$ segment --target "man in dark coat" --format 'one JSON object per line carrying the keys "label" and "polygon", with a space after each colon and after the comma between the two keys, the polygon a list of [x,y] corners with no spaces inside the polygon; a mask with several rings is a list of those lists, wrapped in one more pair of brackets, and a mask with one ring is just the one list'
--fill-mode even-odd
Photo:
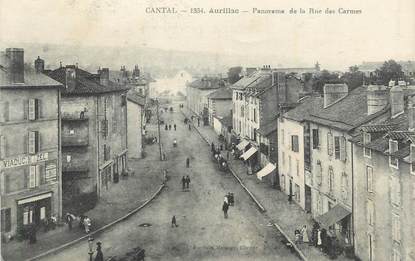
{"label": "man in dark coat", "polygon": [[97,242],[96,255],[94,261],[104,261],[103,252],[102,254],[101,246],[101,242]]}
{"label": "man in dark coat", "polygon": [[188,128],[190,132],[191,129],[191,125],[189,123]]}
{"label": "man in dark coat", "polygon": [[178,227],[176,220],[176,217],[173,215],[171,222],[171,227]]}
{"label": "man in dark coat", "polygon": [[187,156],[186,161],[186,168],[189,168],[190,166],[190,160]]}
{"label": "man in dark coat", "polygon": [[186,179],[184,175],[181,180],[182,184],[182,189],[184,192],[186,184]]}
{"label": "man in dark coat", "polygon": [[229,207],[228,203],[227,202],[223,202],[223,206],[222,209],[224,213],[224,217],[225,219],[228,218],[228,214],[227,214]]}
{"label": "man in dark coat", "polygon": [[169,124],[168,129],[171,130],[171,124]]}
{"label": "man in dark coat", "polygon": [[168,130],[168,126],[169,125],[165,124],[165,130]]}
{"label": "man in dark coat", "polygon": [[176,132],[176,127],[177,127],[175,123],[174,125],[174,129]]}
{"label": "man in dark coat", "polygon": [[186,177],[186,187],[188,190],[190,183],[190,178],[188,174]]}

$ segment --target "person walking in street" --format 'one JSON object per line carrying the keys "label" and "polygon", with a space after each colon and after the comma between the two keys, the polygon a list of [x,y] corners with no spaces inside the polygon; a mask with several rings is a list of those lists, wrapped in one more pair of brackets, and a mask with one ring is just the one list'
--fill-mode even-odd
{"label": "person walking in street", "polygon": [[186,179],[184,175],[181,180],[182,184],[182,189],[184,192],[186,185]]}
{"label": "person walking in street", "polygon": [[171,221],[171,227],[178,227],[176,220],[176,218],[174,214]]}
{"label": "person walking in street", "polygon": [[301,230],[302,238],[303,243],[309,243],[309,239],[307,226],[305,225],[304,225]]}
{"label": "person walking in street", "polygon": [[165,124],[165,130],[168,130],[168,126],[169,125]]}
{"label": "person walking in street", "polygon": [[171,124],[169,124],[168,129],[171,130]]}
{"label": "person walking in street", "polygon": [[101,247],[101,242],[97,242],[96,255],[94,261],[104,261],[104,259]]}
{"label": "person walking in street", "polygon": [[228,204],[229,206],[229,202],[228,195],[225,195],[224,199],[224,203]]}
{"label": "person walking in street", "polygon": [[211,152],[214,152],[215,150],[215,146],[213,142],[211,144]]}
{"label": "person walking in street", "polygon": [[190,166],[190,160],[187,156],[186,161],[186,168],[189,168]]}
{"label": "person walking in street", "polygon": [[224,218],[227,219],[228,217],[228,213],[229,205],[225,202],[223,202],[222,211],[223,209],[224,214]]}
{"label": "person walking in street", "polygon": [[189,189],[190,181],[191,183],[189,175],[187,175],[186,178],[186,188]]}
{"label": "person walking in street", "polygon": [[176,132],[176,127],[177,127],[175,123],[174,125],[174,129]]}
{"label": "person walking in street", "polygon": [[317,246],[320,250],[321,251],[323,250],[322,245],[322,237],[320,228],[318,228],[317,233]]}
{"label": "person walking in street", "polygon": [[191,125],[189,123],[188,128],[190,132],[191,130]]}
{"label": "person walking in street", "polygon": [[197,118],[198,126],[199,128],[200,126],[200,118]]}
{"label": "person walking in street", "polygon": [[66,221],[68,225],[69,230],[72,230],[72,225],[74,218],[72,214],[68,213],[66,215]]}

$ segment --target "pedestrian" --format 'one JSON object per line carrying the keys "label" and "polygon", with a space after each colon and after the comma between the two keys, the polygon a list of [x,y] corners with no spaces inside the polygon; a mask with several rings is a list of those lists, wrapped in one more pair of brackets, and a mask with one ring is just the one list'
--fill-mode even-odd
{"label": "pedestrian", "polygon": [[164,152],[162,155],[162,158],[165,162],[166,158],[166,154]]}
{"label": "pedestrian", "polygon": [[317,234],[319,227],[320,227],[318,222],[314,222],[312,230],[312,235],[311,240],[315,247],[316,246],[317,248]]}
{"label": "pedestrian", "polygon": [[190,164],[190,160],[187,156],[186,161],[186,168],[189,168]]}
{"label": "pedestrian", "polygon": [[189,123],[188,128],[190,132],[191,129],[191,125]]}
{"label": "pedestrian", "polygon": [[322,248],[322,239],[321,232],[320,228],[318,228],[317,233],[317,246],[320,250],[320,251],[324,250]]}
{"label": "pedestrian", "polygon": [[104,261],[104,259],[101,247],[101,242],[97,242],[96,255],[94,261]]}
{"label": "pedestrian", "polygon": [[176,218],[174,214],[171,221],[171,227],[178,227],[176,220]]}
{"label": "pedestrian", "polygon": [[69,230],[72,230],[72,225],[74,218],[72,214],[68,213],[66,213],[66,221],[68,225]]}
{"label": "pedestrian", "polygon": [[171,130],[171,124],[169,124],[168,129]]}
{"label": "pedestrian", "polygon": [[197,117],[198,127],[200,127],[200,119],[198,118]]}
{"label": "pedestrian", "polygon": [[215,150],[215,146],[213,142],[211,144],[211,152],[214,152]]}
{"label": "pedestrian", "polygon": [[307,226],[305,225],[304,225],[301,230],[302,238],[303,243],[309,243],[309,239]]}
{"label": "pedestrian", "polygon": [[91,219],[89,217],[85,217],[84,222],[85,233],[88,234],[89,234],[91,225]]}
{"label": "pedestrian", "polygon": [[168,126],[169,125],[165,124],[165,130],[168,130]]}
{"label": "pedestrian", "polygon": [[225,203],[229,205],[228,195],[225,195],[224,200]]}
{"label": "pedestrian", "polygon": [[186,178],[186,188],[189,189],[190,181],[191,183],[189,175],[187,175]]}
{"label": "pedestrian", "polygon": [[174,129],[176,132],[176,127],[177,127],[175,123],[174,125]]}
{"label": "pedestrian", "polygon": [[288,196],[288,201],[291,205],[292,201],[292,196],[291,192]]}
{"label": "pedestrian", "polygon": [[186,184],[186,179],[184,175],[181,180],[182,184],[182,189],[184,192]]}
{"label": "pedestrian", "polygon": [[223,151],[223,144],[220,144],[220,151]]}
{"label": "pedestrian", "polygon": [[224,218],[227,219],[228,217],[228,212],[227,214],[229,207],[229,205],[225,202],[224,201],[222,208],[222,209],[224,213]]}

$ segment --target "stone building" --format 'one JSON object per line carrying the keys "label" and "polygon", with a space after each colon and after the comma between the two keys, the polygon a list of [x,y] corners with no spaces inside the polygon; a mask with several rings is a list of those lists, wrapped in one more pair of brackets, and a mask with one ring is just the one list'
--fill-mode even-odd
{"label": "stone building", "polygon": [[129,90],[127,94],[127,130],[128,152],[128,158],[142,158],[143,148],[143,143],[144,119],[144,114],[145,98],[138,93],[134,90]]}
{"label": "stone building", "polygon": [[231,113],[232,105],[232,91],[230,88],[226,87],[227,88],[221,88],[211,93],[207,96],[208,100],[208,108],[209,124],[213,126],[213,118],[216,116],[220,118],[222,118],[230,114]]}
{"label": "stone building", "polygon": [[66,211],[81,212],[93,207],[97,199],[113,184],[118,182],[120,175],[125,174],[127,170],[127,100],[126,94],[128,89],[109,80],[109,70],[105,68],[101,69],[99,74],[92,74],[73,65],[68,65],[54,70],[48,73],[49,76],[64,85],[61,98],[62,126],[61,138],[62,156],[63,204]]}
{"label": "stone building", "polygon": [[24,66],[24,50],[19,48],[8,48],[4,53],[0,53],[0,173],[1,215],[1,234],[7,237],[13,235],[25,235],[24,231],[31,225],[40,226],[44,221],[52,216],[60,218],[62,214],[61,163],[61,143],[60,136],[61,132],[60,123],[61,118],[60,107],[60,96],[62,84],[44,75],[35,69]]}
{"label": "stone building", "polygon": [[355,253],[362,260],[415,260],[415,224],[413,220],[415,213],[415,113],[415,90],[413,86],[409,87],[403,85],[390,88],[383,86],[369,86],[367,91],[368,115],[381,114],[362,126],[352,139],[353,151],[354,201]]}

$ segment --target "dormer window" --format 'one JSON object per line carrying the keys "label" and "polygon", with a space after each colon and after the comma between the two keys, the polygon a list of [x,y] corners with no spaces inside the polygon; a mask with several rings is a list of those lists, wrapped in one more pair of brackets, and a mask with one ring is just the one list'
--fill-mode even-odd
{"label": "dormer window", "polygon": [[371,134],[366,132],[364,132],[363,135],[364,154],[365,157],[371,158],[371,149],[366,147],[366,145],[370,143],[371,141]]}
{"label": "dormer window", "polygon": [[389,139],[389,165],[394,168],[398,168],[398,158],[392,155],[398,151],[398,141]]}

